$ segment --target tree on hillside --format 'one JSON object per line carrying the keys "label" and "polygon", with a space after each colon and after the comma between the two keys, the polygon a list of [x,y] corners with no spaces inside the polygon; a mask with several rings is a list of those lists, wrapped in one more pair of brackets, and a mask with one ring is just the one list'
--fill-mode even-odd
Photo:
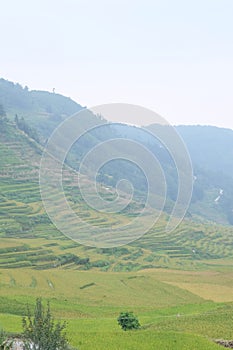
{"label": "tree on hillside", "polygon": [[0,104],[0,117],[2,118],[6,117],[6,113],[4,108],[2,104]]}
{"label": "tree on hillside", "polygon": [[7,119],[5,110],[2,104],[0,104],[0,123],[1,127],[3,127]]}
{"label": "tree on hillside", "polygon": [[27,350],[68,350],[69,348],[67,340],[64,331],[66,325],[65,323],[55,322],[51,314],[50,308],[50,304],[48,302],[46,310],[43,307],[41,298],[36,299],[36,304],[33,317],[31,314],[29,308],[28,308],[26,317],[23,317],[23,336],[25,340],[25,345]]}
{"label": "tree on hillside", "polygon": [[40,138],[36,130],[35,129],[30,127],[22,116],[20,119],[16,113],[14,121],[17,127],[24,132],[31,138],[35,140],[35,141],[39,143],[40,142]]}

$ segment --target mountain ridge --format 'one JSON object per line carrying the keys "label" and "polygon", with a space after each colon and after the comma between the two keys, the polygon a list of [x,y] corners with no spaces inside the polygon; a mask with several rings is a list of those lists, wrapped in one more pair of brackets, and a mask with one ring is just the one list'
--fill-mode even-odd
{"label": "mountain ridge", "polygon": [[[222,224],[233,224],[233,164],[232,159],[233,151],[233,130],[215,127],[205,126],[177,126],[175,128],[186,144],[192,160],[195,179],[191,206],[189,212],[195,217],[202,217],[206,220],[218,222]],[[55,128],[70,115],[85,108],[70,99],[59,94],[42,91],[30,90],[26,87],[5,80],[0,78],[0,103],[6,111],[7,117],[13,121],[17,114],[18,127],[30,136],[40,142],[43,146]],[[92,147],[111,138],[125,136],[131,139],[138,138],[138,128],[126,125],[120,128],[113,127],[107,130],[97,130],[82,138],[78,145],[73,147],[67,159],[68,164],[77,170],[81,159]],[[143,178],[139,171],[131,166],[117,162],[112,162],[101,169],[97,180],[108,186],[114,186],[123,177],[133,182],[134,187],[139,191],[139,197],[146,190]],[[177,172],[167,151],[158,143],[147,139],[143,136],[144,145],[148,146],[159,160],[165,172],[168,186],[168,199],[172,202],[167,204],[168,212],[170,206],[176,199],[178,187],[177,180]],[[223,192],[217,202],[215,201],[221,190]]]}

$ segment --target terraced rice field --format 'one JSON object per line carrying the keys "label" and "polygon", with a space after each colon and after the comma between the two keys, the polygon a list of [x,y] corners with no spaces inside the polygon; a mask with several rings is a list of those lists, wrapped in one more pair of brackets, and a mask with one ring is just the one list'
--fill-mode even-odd
{"label": "terraced rice field", "polygon": [[[40,197],[38,182],[34,181],[14,180],[3,177],[0,183],[0,226],[1,246],[7,242],[10,246],[15,241],[15,251],[0,251],[0,267],[30,266],[43,268],[43,263],[45,268],[51,264],[56,266],[56,257],[63,252],[88,258],[92,257],[107,262],[100,268],[118,270],[131,270],[152,267],[167,267],[195,269],[204,267],[212,261],[216,262],[221,259],[232,259],[233,245],[233,237],[231,228],[214,225],[203,225],[186,220],[173,232],[168,234],[164,232],[166,217],[162,217],[159,223],[143,237],[125,248],[105,249],[84,248],[76,242],[70,241],[57,230],[50,221],[44,210]],[[84,221],[99,228],[109,227],[111,233],[111,228],[126,223],[128,219],[126,215],[102,215],[101,218],[91,209],[84,205],[76,188],[70,185],[66,187],[72,201],[72,194],[75,193],[75,201],[71,202],[72,207]],[[37,246],[39,241],[39,248],[36,252],[32,246]],[[77,268],[74,262],[68,266]],[[22,246],[19,253],[17,246]],[[81,231],[81,226],[76,229]],[[34,260],[31,258],[35,254]]]}
{"label": "terraced rice field", "polygon": [[[152,229],[145,236],[125,247],[110,249],[97,249],[89,247],[84,247],[62,235],[50,221],[43,207],[41,199],[38,176],[41,153],[40,147],[9,123],[5,131],[0,131],[1,140],[0,145],[0,233],[1,240],[0,253],[0,268],[12,268],[29,266],[36,269],[44,269],[60,267],[67,269],[84,269],[97,268],[104,271],[130,271],[154,267],[163,268],[187,269],[192,270],[216,267],[223,268],[222,259],[233,260],[233,241],[232,228],[223,226],[202,224],[193,222],[187,219],[174,231],[168,234],[163,231],[168,218],[164,214]],[[76,179],[77,175],[65,166],[63,172],[65,194],[72,208],[84,222],[92,225],[94,235],[95,229],[107,230],[107,234],[113,240],[112,230],[128,223],[132,218],[130,207],[126,212],[115,214],[99,213],[87,205],[83,200]],[[100,185],[99,190],[102,197],[112,200],[116,193]],[[83,233],[83,226],[75,224],[75,229],[81,237]],[[141,204],[134,201],[132,209],[135,213]],[[58,213],[62,220],[66,220],[66,212]],[[133,232],[126,232],[125,234],[128,239]],[[89,186],[88,180],[84,179],[84,185]],[[226,262],[226,269],[231,266]]]}

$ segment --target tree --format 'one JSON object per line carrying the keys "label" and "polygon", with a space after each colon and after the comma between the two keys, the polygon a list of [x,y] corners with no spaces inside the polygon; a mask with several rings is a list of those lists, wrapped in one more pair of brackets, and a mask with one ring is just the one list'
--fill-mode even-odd
{"label": "tree", "polygon": [[3,105],[0,104],[0,118],[2,118],[6,117],[6,113],[4,108]]}
{"label": "tree", "polygon": [[140,324],[137,317],[132,313],[134,312],[121,312],[117,320],[118,322],[118,323],[124,331],[129,330],[135,329],[139,329],[140,328]]}
{"label": "tree", "polygon": [[17,114],[15,114],[15,116],[14,120],[17,127],[18,127],[19,123],[19,119]]}
{"label": "tree", "polygon": [[31,138],[35,140],[35,141],[39,143],[40,142],[40,138],[38,134],[37,135],[37,131],[29,126],[23,117],[19,118],[17,114],[15,116],[15,123],[17,127],[25,133]]}
{"label": "tree", "polygon": [[43,306],[41,298],[36,299],[36,304],[33,318],[31,315],[29,308],[28,308],[26,317],[23,317],[22,324],[23,322],[23,336],[25,340],[25,345],[27,350],[64,350],[69,349],[67,340],[64,331],[66,324],[59,322],[55,323],[50,310],[50,306],[49,302],[48,302],[46,311]]}
{"label": "tree", "polygon": [[6,332],[5,334],[4,330],[1,329],[0,332],[0,347],[2,343],[6,338]]}
{"label": "tree", "polygon": [[0,104],[0,124],[2,128],[4,126],[6,121],[7,121],[6,113],[4,108],[3,105]]}

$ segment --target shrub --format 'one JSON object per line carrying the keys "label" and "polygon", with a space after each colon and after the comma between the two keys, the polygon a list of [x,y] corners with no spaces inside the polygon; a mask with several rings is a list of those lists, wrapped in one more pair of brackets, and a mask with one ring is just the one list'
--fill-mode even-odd
{"label": "shrub", "polygon": [[118,323],[124,331],[129,330],[135,329],[139,329],[140,328],[140,324],[137,317],[132,313],[134,312],[121,312],[117,320],[118,322]]}
{"label": "shrub", "polygon": [[67,341],[65,336],[63,332],[65,327],[65,323],[61,324],[61,322],[55,323],[50,311],[50,306],[48,302],[46,311],[44,310],[41,299],[39,297],[36,301],[36,304],[33,318],[28,307],[27,317],[23,317],[23,336],[26,341],[26,349],[41,350],[62,350],[69,349]]}
{"label": "shrub", "polygon": [[4,330],[0,330],[0,347],[2,343],[6,338],[6,334]]}

